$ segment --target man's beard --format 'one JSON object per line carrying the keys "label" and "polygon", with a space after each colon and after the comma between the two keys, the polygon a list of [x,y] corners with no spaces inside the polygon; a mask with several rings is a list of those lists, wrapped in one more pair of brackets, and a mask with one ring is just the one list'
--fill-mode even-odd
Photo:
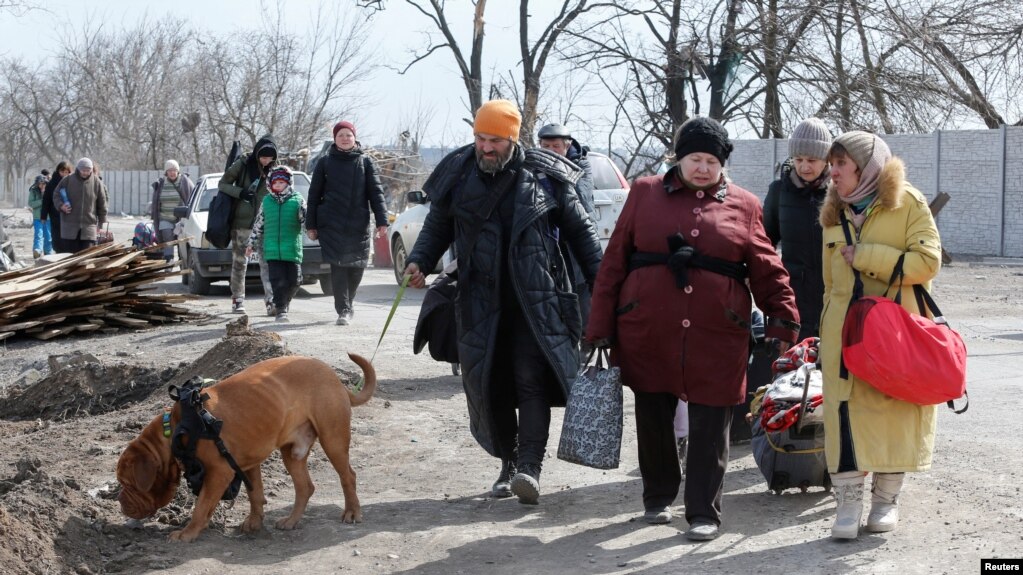
{"label": "man's beard", "polygon": [[486,158],[477,147],[476,152],[477,163],[480,170],[489,174],[495,174],[503,170],[510,160],[515,150],[515,146],[513,145],[508,148],[506,155],[502,156],[499,154],[495,157]]}

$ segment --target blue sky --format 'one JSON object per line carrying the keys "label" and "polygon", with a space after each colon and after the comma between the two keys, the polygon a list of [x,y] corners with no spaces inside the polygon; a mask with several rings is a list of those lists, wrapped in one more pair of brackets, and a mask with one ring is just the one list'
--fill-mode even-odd
{"label": "blue sky", "polygon": [[[256,0],[106,0],[102,2],[75,0],[26,0],[41,8],[19,16],[6,12],[0,13],[0,57],[21,57],[28,61],[42,61],[53,56],[53,48],[61,34],[70,34],[87,22],[102,22],[105,27],[129,28],[143,18],[159,18],[169,14],[188,20],[197,28],[213,33],[226,32],[241,27],[256,28],[260,26],[260,2]],[[371,104],[360,109],[355,117],[361,141],[380,144],[398,131],[397,120],[420,99],[423,106],[435,109],[431,136],[424,139],[427,144],[458,144],[469,141],[472,133],[460,118],[467,117],[465,91],[450,51],[439,50],[402,76],[388,67],[379,69],[364,89]],[[388,10],[374,16],[371,27],[373,48],[380,56],[380,63],[400,68],[409,61],[408,50],[424,45],[421,31],[433,25],[401,0],[387,0]],[[487,70],[515,69],[518,79],[517,2],[499,0],[488,3],[484,65]],[[460,43],[466,51],[470,43],[472,6],[468,0],[448,1],[449,20]],[[320,0],[285,0],[284,5],[289,14],[289,27],[299,31],[308,24]],[[539,20],[547,21],[558,3],[542,1],[533,10]],[[333,0],[353,4],[355,0]]]}

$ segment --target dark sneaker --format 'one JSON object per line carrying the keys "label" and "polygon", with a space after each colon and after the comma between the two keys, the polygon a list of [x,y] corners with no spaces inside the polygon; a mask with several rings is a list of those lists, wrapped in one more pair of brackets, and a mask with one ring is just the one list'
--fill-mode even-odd
{"label": "dark sneaker", "polygon": [[646,509],[642,519],[649,524],[666,524],[671,522],[672,518],[672,514],[667,506],[657,507]]}
{"label": "dark sneaker", "polygon": [[245,313],[246,311],[244,305],[244,298],[234,298],[232,301],[232,313]]}
{"label": "dark sneaker", "polygon": [[694,541],[709,541],[715,539],[719,536],[719,527],[711,522],[703,520],[695,520],[684,534],[687,539]]}
{"label": "dark sneaker", "polygon": [[277,310],[275,306],[271,300],[266,303],[266,313],[268,317],[273,317],[277,315]]}
{"label": "dark sneaker", "polygon": [[540,493],[539,484],[540,467],[532,464],[524,464],[519,469],[510,482],[510,486],[512,493],[516,495],[522,504],[537,505]]}
{"label": "dark sneaker", "polygon": [[511,497],[513,494],[511,487],[511,479],[516,473],[516,467],[514,462],[509,460],[503,460],[500,474],[492,487],[492,496],[496,498],[504,498]]}

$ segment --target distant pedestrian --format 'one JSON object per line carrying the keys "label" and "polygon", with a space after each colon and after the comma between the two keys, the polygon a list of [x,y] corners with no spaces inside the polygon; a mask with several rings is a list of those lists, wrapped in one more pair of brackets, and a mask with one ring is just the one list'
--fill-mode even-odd
{"label": "distant pedestrian", "polygon": [[302,227],[306,219],[306,201],[292,186],[292,172],[287,166],[277,166],[268,173],[269,192],[264,198],[257,213],[246,247],[246,256],[250,256],[255,250],[259,250],[267,266],[272,289],[273,303],[277,322],[286,322],[291,301],[301,284],[301,265],[303,257]]}
{"label": "distant pedestrian", "polygon": [[93,175],[93,162],[86,156],[77,161],[75,172],[62,179],[54,195],[53,204],[61,213],[61,237],[68,251],[75,253],[96,245],[98,228],[106,222],[107,210],[107,197],[105,189],[99,178]]}
{"label": "distant pedestrian", "polygon": [[53,250],[58,253],[65,253],[61,232],[61,212],[55,205],[53,197],[59,183],[73,171],[69,161],[60,161],[56,166],[53,175],[46,184],[43,194],[43,201],[40,214],[40,218],[44,224],[48,222]]}
{"label": "distant pedestrian", "polygon": [[29,206],[33,213],[33,257],[36,258],[53,253],[52,243],[49,225],[41,219],[44,192],[48,179],[45,175],[39,174],[35,179],[33,184],[29,190]]}
{"label": "distant pedestrian", "polygon": [[[164,175],[152,183],[151,214],[154,229],[161,244],[175,240],[174,229],[179,219],[174,214],[174,208],[188,203],[194,184],[186,174],[181,174],[179,165],[176,160],[170,159],[165,162],[165,170]],[[163,253],[165,260],[169,262],[174,256],[173,246],[164,248]]]}
{"label": "distant pedestrian", "polygon": [[309,216],[307,227],[309,239],[319,240],[324,260],[331,264],[331,285],[338,325],[347,325],[353,320],[355,296],[369,261],[370,243],[369,223],[371,210],[375,221],[375,237],[384,237],[388,223],[382,188],[375,163],[362,149],[356,138],[356,128],[351,122],[339,121],[333,128],[334,143],[330,147],[327,154],[314,168],[309,194]]}

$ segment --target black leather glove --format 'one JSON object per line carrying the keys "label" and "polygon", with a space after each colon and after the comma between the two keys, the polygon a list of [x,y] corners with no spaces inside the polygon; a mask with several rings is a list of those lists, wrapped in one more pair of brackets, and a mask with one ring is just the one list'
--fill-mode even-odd
{"label": "black leather glove", "polygon": [[686,243],[684,238],[681,234],[677,233],[667,238],[669,250],[669,256],[667,264],[676,279],[676,284],[679,289],[684,288],[688,283],[687,273],[690,261],[696,251]]}
{"label": "black leather glove", "polygon": [[239,197],[242,200],[251,203],[253,203],[255,199],[255,193],[250,189],[245,189],[240,192]]}

